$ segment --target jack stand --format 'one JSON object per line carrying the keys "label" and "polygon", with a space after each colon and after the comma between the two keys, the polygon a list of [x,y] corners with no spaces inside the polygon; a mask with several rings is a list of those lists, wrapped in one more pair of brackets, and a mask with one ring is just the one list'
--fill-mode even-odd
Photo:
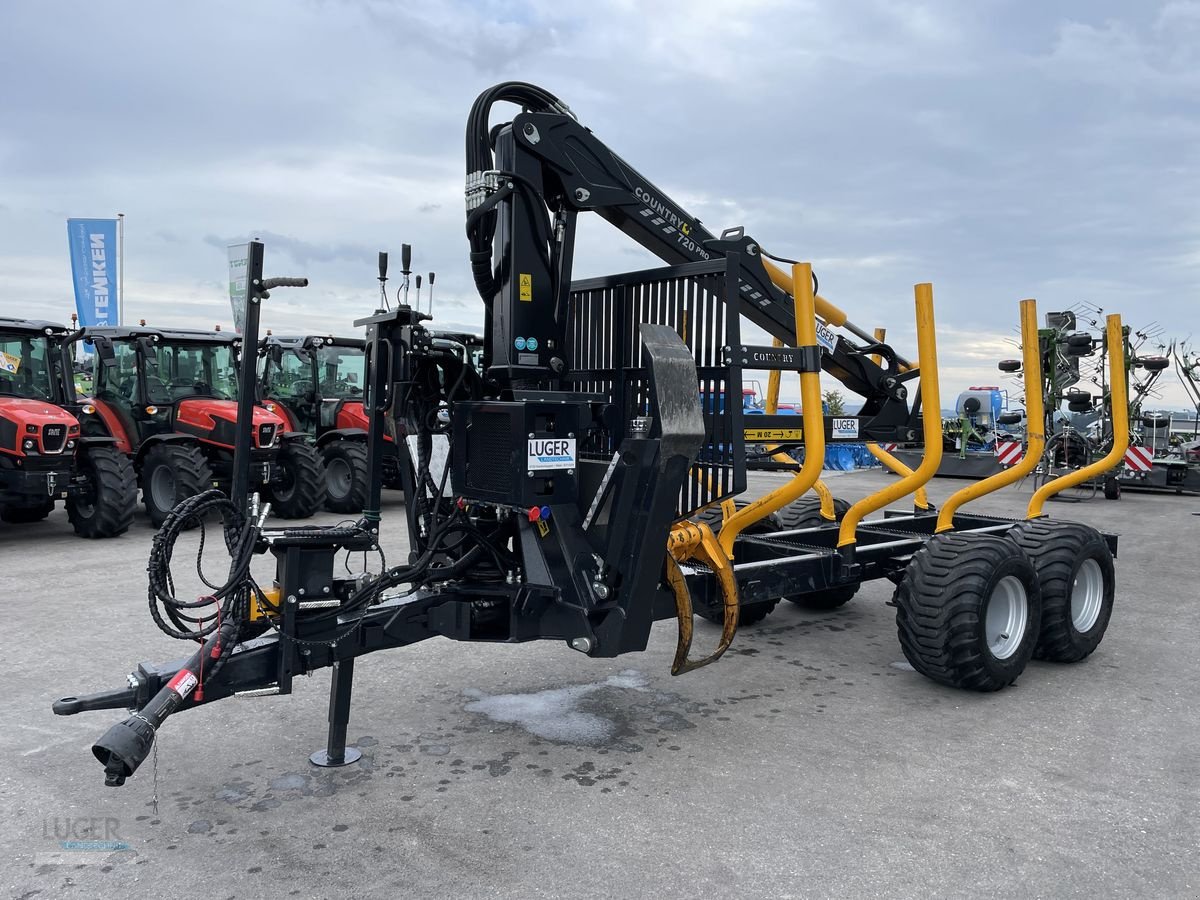
{"label": "jack stand", "polygon": [[330,690],[329,725],[326,749],[315,752],[310,757],[310,763],[320,767],[340,767],[352,764],[362,757],[361,751],[353,747],[346,747],[346,737],[352,689],[354,658],[349,658],[334,663]]}

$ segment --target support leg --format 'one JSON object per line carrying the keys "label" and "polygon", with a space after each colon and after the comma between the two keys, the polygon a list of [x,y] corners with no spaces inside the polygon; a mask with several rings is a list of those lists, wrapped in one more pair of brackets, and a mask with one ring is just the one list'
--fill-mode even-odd
{"label": "support leg", "polygon": [[353,747],[346,747],[346,737],[352,690],[354,659],[350,658],[333,663],[330,692],[329,723],[326,749],[316,752],[310,756],[310,762],[321,767],[339,767],[351,764],[359,760],[362,754],[359,750]]}

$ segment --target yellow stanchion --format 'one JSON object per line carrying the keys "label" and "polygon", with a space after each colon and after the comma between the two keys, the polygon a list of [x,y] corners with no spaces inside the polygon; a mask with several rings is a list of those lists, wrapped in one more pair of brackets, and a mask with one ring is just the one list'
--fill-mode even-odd
{"label": "yellow stanchion", "polygon": [[938,533],[952,529],[954,514],[962,505],[1022,479],[1038,465],[1045,446],[1044,421],[1044,405],[1041,390],[1042,379],[1036,301],[1028,298],[1020,303],[1023,367],[1026,390],[1026,429],[1027,445],[1023,459],[1015,465],[955,492],[945,503],[940,511],[936,528]]}
{"label": "yellow stanchion", "polygon": [[[819,372],[801,372],[800,376],[803,438],[805,442],[805,461],[789,482],[777,488],[726,518],[718,538],[721,547],[732,559],[732,549],[738,535],[746,528],[800,497],[814,486],[822,470],[825,450],[824,425],[821,402]],[[793,266],[792,281],[796,287],[794,295],[797,347],[817,347],[814,296],[812,288],[811,263],[798,263]]]}
{"label": "yellow stanchion", "polygon": [[924,457],[918,469],[902,477],[896,482],[852,505],[844,517],[839,530],[838,547],[853,546],[856,541],[856,528],[865,516],[913,492],[928,483],[939,467],[942,456],[941,417],[932,286],[926,282],[915,286],[916,326],[921,375],[922,418],[924,435]]}
{"label": "yellow stanchion", "polygon": [[[1109,356],[1109,379],[1111,387],[1111,405],[1113,432],[1113,445],[1109,452],[1100,460],[1050,481],[1035,492],[1027,507],[1027,518],[1036,518],[1043,515],[1043,506],[1046,500],[1066,489],[1083,483],[1112,469],[1122,461],[1129,444],[1128,395],[1126,381],[1124,341],[1120,314],[1106,316],[1107,351]],[[1027,381],[1026,395],[1030,393]]]}

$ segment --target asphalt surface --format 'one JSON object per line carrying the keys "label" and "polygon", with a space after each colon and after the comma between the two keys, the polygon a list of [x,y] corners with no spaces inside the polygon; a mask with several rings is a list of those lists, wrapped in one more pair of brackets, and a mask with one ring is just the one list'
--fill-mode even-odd
{"label": "asphalt surface", "polygon": [[[465,645],[439,640],[358,660],[350,735],[364,759],[345,769],[316,769],[306,757],[323,746],[329,674],[298,680],[294,696],[227,700],[172,718],[162,730],[156,755],[122,789],[106,788],[90,743],[124,714],[105,711],[58,719],[49,710],[55,697],[121,686],[138,661],[175,659],[188,649],[156,631],[146,608],[145,563],[152,533],[143,515],[128,535],[104,543],[75,539],[61,510],[37,526],[0,526],[0,766],[0,888],[10,897],[872,897],[1200,897],[1197,682],[1197,498],[1126,494],[1120,502],[1052,503],[1050,513],[1121,533],[1117,605],[1106,640],[1091,658],[1074,666],[1033,662],[1015,686],[991,695],[944,689],[911,671],[897,646],[888,582],[868,584],[845,609],[815,614],[784,603],[763,624],[741,631],[729,655],[715,666],[674,679],[668,674],[675,638],[672,622],[657,625],[648,651],[611,661],[588,659],[558,643],[513,646]],[[887,475],[854,472],[829,479],[837,494],[855,500],[881,485]],[[1011,489],[974,505],[981,512],[1018,515],[1029,490]],[[385,514],[395,513],[387,550],[400,559],[400,504],[390,500]],[[63,849],[62,841],[117,841],[115,850]],[[962,483],[936,481],[930,492],[939,501]],[[699,622],[696,641],[714,643],[717,628]]]}

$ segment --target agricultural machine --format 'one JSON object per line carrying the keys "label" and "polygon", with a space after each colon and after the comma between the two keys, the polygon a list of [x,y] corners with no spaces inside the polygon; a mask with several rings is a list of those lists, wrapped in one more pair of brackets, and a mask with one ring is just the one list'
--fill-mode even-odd
{"label": "agricultural machine", "polygon": [[[971,386],[959,394],[955,404],[956,417],[944,419],[942,428],[944,452],[937,476],[975,479],[984,478],[1002,471],[1006,461],[1002,455],[1006,447],[1019,440],[1015,432],[1019,429],[1024,417],[1021,412],[1009,410],[1007,392],[994,385]],[[895,457],[909,466],[919,465],[921,450],[899,448],[894,451]]]}
{"label": "agricultural machine", "polygon": [[[325,506],[335,512],[360,513],[366,504],[368,477],[367,447],[368,419],[363,403],[366,374],[365,343],[362,339],[315,335],[291,337],[269,335],[261,344],[260,391],[271,409],[285,420],[287,431],[311,435],[325,467],[326,485]],[[384,487],[402,489],[394,432],[389,429],[385,437],[387,452],[383,459]]]}
{"label": "agricultural machine", "polygon": [[[1169,442],[1169,416],[1146,409],[1146,399],[1158,396],[1156,384],[1171,362],[1174,344],[1152,344],[1157,335],[1151,328],[1138,330],[1124,327],[1120,339],[1124,367],[1114,376],[1107,362],[1110,345],[1108,339],[1079,325],[1098,327],[1098,311],[1085,306],[1076,310],[1048,314],[1040,336],[1044,364],[1043,391],[1049,437],[1043,459],[1034,475],[1041,481],[1051,480],[1109,455],[1113,442],[1114,420],[1119,414],[1128,423],[1129,445],[1123,457],[1096,478],[1080,483],[1068,497],[1087,500],[1101,492],[1109,500],[1119,499],[1123,489],[1175,492],[1200,490],[1200,478],[1181,452]],[[1115,410],[1110,386],[1114,377],[1122,382],[1128,400],[1124,414]],[[1001,371],[1019,372],[1019,360],[1001,361]],[[1158,352],[1144,352],[1148,344]]]}
{"label": "agricultural machine", "polygon": [[137,497],[136,481],[130,465],[111,437],[84,435],[73,410],[77,409],[70,356],[64,351],[72,333],[63,326],[50,322],[0,318],[0,521],[18,524],[42,521],[54,508],[57,500],[63,500],[74,531],[83,537],[102,538],[123,534],[132,523]]}
{"label": "agricultural machine", "polygon": [[[362,339],[313,335],[290,337],[270,335],[261,343],[260,393],[273,410],[284,418],[290,431],[311,434],[325,466],[327,490],[325,506],[334,512],[361,513],[367,498],[368,469],[367,448],[368,419],[363,402],[366,373],[365,343]],[[476,370],[482,350],[482,339],[469,333],[432,331],[432,346],[453,354]],[[383,487],[402,492],[403,482],[396,444],[397,430],[401,439],[405,433],[389,420],[382,460]]]}
{"label": "agricultural machine", "polygon": [[[238,408],[240,337],[229,333],[140,327],[87,327],[78,338],[93,347],[93,395],[81,408],[80,419],[84,436],[111,438],[134,465],[147,511],[154,526],[161,526],[172,509],[182,501],[213,488],[229,491],[233,480],[234,440]],[[284,518],[306,518],[318,510],[324,499],[324,470],[306,435],[289,432],[283,419],[263,407],[254,407],[249,474],[254,486],[271,499],[276,514]]]}
{"label": "agricultural machine", "polygon": [[[715,661],[729,647],[745,611],[767,614],[782,599],[835,608],[869,579],[892,580],[900,646],[917,672],[948,686],[989,692],[1013,683],[1032,656],[1073,663],[1089,655],[1102,640],[1113,604],[1115,537],[1041,514],[1046,498],[1092,472],[1083,469],[1038,489],[1022,521],[966,513],[963,504],[1020,478],[1036,461],[1044,435],[1030,427],[1031,454],[1016,467],[962,489],[935,513],[900,511],[865,519],[923,486],[939,467],[942,445],[932,287],[915,286],[918,355],[908,361],[817,294],[810,264],[786,261],[783,269],[740,227],[715,236],[584,127],[560,100],[534,85],[507,82],[478,97],[467,126],[467,222],[471,267],[486,319],[482,377],[435,343],[424,314],[404,304],[357,321],[366,331],[369,494],[361,520],[350,525],[268,529],[249,491],[203,494],[176,507],[164,525],[148,568],[155,619],[165,633],[198,645],[186,659],[143,665],[113,690],[57,700],[55,713],[135,709],[92,747],[110,785],[123,784],[146,758],[167,718],[238,695],[290,694],[297,676],[332,666],[328,740],[313,763],[342,766],[358,756],[345,742],[356,657],[433,638],[512,643],[550,639],[586,656],[607,658],[645,649],[655,620],[676,620],[675,675]],[[740,392],[743,368],[799,373],[802,415],[754,417],[754,429],[780,429],[779,444],[805,447],[805,461],[782,485],[738,510],[735,499],[746,488],[745,427],[742,404],[705,405],[700,398]],[[927,450],[918,469],[854,504],[837,504],[819,478],[827,441],[922,442]],[[405,485],[409,557],[375,575],[342,576],[333,564],[336,552],[377,549],[387,414],[406,427],[407,440],[397,444]],[[232,559],[229,580],[200,601],[172,594],[171,548],[182,523],[210,509],[222,516]],[[577,216],[592,211],[664,259],[668,267],[572,282]],[[262,277],[263,244],[250,243],[246,340],[256,339],[261,294],[276,282]],[[819,376],[823,370],[864,400],[855,416],[823,417]],[[1022,302],[1024,365],[1040,381],[1035,303]],[[701,658],[692,657],[694,611],[721,622],[716,649]],[[259,552],[275,557],[275,584],[258,584],[249,564]],[[743,317],[767,331],[781,346],[759,346],[740,338]],[[511,121],[492,125],[491,108],[502,101],[521,107]],[[726,514],[716,530],[695,517],[719,503]],[[769,520],[784,510],[810,518],[798,528]],[[241,416],[238,448],[249,447],[249,415]],[[1041,422],[1040,399],[1031,397],[1030,422]],[[247,387],[238,399],[244,412],[255,400]],[[1109,317],[1108,334],[1120,335],[1120,318]],[[1123,366],[1118,339],[1112,365]]]}

